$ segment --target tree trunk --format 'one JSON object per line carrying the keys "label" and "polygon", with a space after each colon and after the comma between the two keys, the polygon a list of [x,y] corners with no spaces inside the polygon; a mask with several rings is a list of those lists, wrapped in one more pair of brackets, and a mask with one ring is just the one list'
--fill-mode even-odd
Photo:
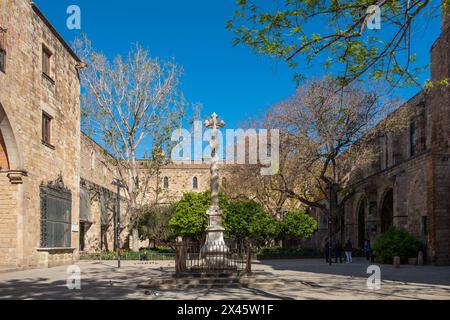
{"label": "tree trunk", "polygon": [[134,226],[131,232],[131,238],[130,249],[134,252],[138,252],[139,250],[139,233],[137,225],[135,228]]}

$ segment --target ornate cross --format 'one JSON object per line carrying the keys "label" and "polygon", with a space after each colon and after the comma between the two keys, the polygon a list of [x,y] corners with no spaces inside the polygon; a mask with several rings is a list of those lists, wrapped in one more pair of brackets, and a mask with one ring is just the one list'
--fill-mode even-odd
{"label": "ornate cross", "polygon": [[210,119],[205,120],[204,124],[205,126],[214,129],[212,130],[217,130],[217,129],[225,126],[225,122],[222,120],[219,121],[218,119],[218,115],[215,113],[213,113]]}

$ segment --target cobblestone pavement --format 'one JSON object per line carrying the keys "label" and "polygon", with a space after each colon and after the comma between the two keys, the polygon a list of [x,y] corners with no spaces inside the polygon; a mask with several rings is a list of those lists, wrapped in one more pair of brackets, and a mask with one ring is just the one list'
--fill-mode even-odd
{"label": "cobblestone pavement", "polygon": [[205,299],[238,300],[253,299],[399,299],[450,299],[450,267],[418,266],[403,266],[397,269],[392,266],[380,265],[382,282],[380,290],[372,290],[367,288],[366,282],[369,275],[366,273],[369,263],[362,259],[350,264],[343,263],[330,266],[321,260],[271,260],[254,263],[253,270],[258,276],[273,280],[263,284],[254,284],[247,288],[237,288],[156,290],[140,289],[138,285],[147,283],[149,279],[170,276],[174,269],[173,262],[153,262],[145,263],[128,261],[122,263],[122,268],[117,270],[115,261],[90,262],[81,261],[77,264],[81,269],[81,290],[68,290],[67,285],[67,266],[44,269],[0,273],[0,299],[151,299],[155,300],[178,299],[189,299],[196,300]]}

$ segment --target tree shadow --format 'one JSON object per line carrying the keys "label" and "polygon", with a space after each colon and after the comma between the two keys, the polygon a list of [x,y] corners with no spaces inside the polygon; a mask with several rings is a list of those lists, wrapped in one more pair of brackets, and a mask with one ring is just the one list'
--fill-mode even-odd
{"label": "tree shadow", "polygon": [[367,279],[372,274],[367,272],[368,265],[376,265],[380,267],[382,280],[403,282],[404,283],[417,283],[435,285],[450,285],[450,267],[432,266],[417,266],[403,265],[399,268],[389,265],[368,262],[363,258],[356,258],[353,263],[334,263],[334,259],[331,266],[323,260],[315,259],[269,260],[262,260],[254,263],[255,268],[264,270],[268,267],[276,271],[297,272],[304,272],[317,274],[345,276],[350,277]]}

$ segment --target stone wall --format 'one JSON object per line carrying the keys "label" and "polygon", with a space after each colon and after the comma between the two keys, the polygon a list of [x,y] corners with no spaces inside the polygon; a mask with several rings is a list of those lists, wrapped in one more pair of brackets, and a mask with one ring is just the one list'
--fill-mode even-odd
{"label": "stone wall", "polygon": [[[17,202],[15,211],[3,212],[1,219],[16,225],[16,234],[11,236],[11,246],[8,250],[14,249],[16,256],[10,263],[20,268],[43,266],[47,265],[46,254],[38,251],[40,244],[40,184],[55,180],[61,174],[65,184],[72,191],[72,222],[78,225],[80,142],[80,86],[77,68],[78,60],[36,7],[26,0],[0,1],[0,26],[6,29],[6,73],[0,72],[0,114],[3,114],[0,121],[0,127],[5,144],[10,167],[1,174],[2,191],[4,200],[0,200],[0,207],[7,206],[5,199],[15,198]],[[42,117],[43,111],[52,117],[51,126],[51,145],[42,143]],[[50,77],[44,76],[42,70],[42,55],[43,45],[52,52]],[[72,247],[77,247],[78,234],[75,230],[71,236]],[[77,249],[73,249],[70,253],[71,258],[63,258],[70,263]],[[10,190],[6,187],[8,182],[5,177],[9,177]],[[8,261],[0,257],[0,264]],[[5,228],[4,223],[0,228]]]}

